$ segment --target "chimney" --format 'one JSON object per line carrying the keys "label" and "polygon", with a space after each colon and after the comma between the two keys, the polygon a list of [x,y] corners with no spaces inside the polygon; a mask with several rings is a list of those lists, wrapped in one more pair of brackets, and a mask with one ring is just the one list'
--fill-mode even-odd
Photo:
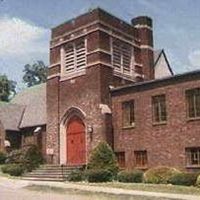
{"label": "chimney", "polygon": [[154,79],[154,58],[153,39],[152,20],[152,19],[146,16],[138,16],[140,17],[133,18],[131,22],[132,22],[132,24],[136,29],[138,37],[138,38],[140,41],[141,55],[141,59],[143,67],[144,80],[149,80]]}

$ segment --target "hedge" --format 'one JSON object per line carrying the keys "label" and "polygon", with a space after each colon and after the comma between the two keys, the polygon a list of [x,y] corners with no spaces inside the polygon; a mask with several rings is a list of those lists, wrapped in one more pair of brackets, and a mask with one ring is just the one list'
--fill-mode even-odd
{"label": "hedge", "polygon": [[21,164],[7,164],[3,166],[2,167],[1,169],[3,173],[6,173],[12,176],[20,176],[24,173],[25,169]]}
{"label": "hedge", "polygon": [[119,182],[123,182],[132,183],[130,182],[137,183],[141,183],[143,180],[143,171],[139,170],[128,171],[124,170],[122,171],[120,171],[117,175],[117,179]]}
{"label": "hedge", "polygon": [[4,152],[0,152],[0,164],[4,164],[6,160],[6,154]]}
{"label": "hedge", "polygon": [[84,179],[84,175],[83,171],[79,170],[75,171],[73,171],[67,176],[67,180],[70,181],[76,182],[81,181]]}
{"label": "hedge", "polygon": [[174,168],[166,167],[156,167],[158,168],[154,168],[147,170],[144,174],[144,182],[147,183],[160,184],[164,184],[169,183],[170,179],[175,175],[181,173],[180,171]]}
{"label": "hedge", "polygon": [[174,185],[178,185],[191,186],[195,185],[197,180],[198,175],[199,174],[195,173],[181,172],[183,173],[178,173],[174,175],[174,176],[170,178],[169,183],[170,183]]}
{"label": "hedge", "polygon": [[101,169],[95,169],[97,170],[91,169],[93,170],[89,170],[85,171],[85,176],[87,181],[90,182],[107,182],[112,181],[113,177],[112,171],[111,173],[109,170]]}

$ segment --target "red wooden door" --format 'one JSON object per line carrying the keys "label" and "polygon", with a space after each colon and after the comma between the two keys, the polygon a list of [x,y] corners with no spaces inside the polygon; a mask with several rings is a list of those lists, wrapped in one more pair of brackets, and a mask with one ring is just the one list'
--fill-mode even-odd
{"label": "red wooden door", "polygon": [[85,131],[85,127],[82,121],[78,118],[74,118],[69,121],[67,129],[67,164],[70,165],[81,165],[86,163],[86,150]]}

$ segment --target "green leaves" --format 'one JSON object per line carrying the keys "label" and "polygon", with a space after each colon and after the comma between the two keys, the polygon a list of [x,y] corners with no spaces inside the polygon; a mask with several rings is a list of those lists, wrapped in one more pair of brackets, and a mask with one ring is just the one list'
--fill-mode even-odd
{"label": "green leaves", "polygon": [[3,101],[9,101],[11,97],[13,97],[16,93],[16,91],[15,91],[17,83],[11,80],[8,80],[7,76],[5,75],[0,75],[0,100]]}
{"label": "green leaves", "polygon": [[38,61],[32,65],[28,64],[25,65],[24,68],[23,72],[25,73],[23,77],[23,80],[25,84],[29,87],[42,83],[46,82],[47,78],[47,69],[48,71],[47,65],[46,67],[43,61]]}

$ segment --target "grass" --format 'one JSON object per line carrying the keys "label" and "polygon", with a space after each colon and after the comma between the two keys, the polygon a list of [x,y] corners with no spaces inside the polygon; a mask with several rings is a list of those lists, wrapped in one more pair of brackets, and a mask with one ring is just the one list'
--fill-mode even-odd
{"label": "grass", "polygon": [[68,189],[51,186],[37,185],[30,185],[32,186],[27,186],[26,189],[33,191],[48,193],[58,193],[60,194],[73,196],[75,197],[71,199],[91,200],[119,200],[123,199],[130,200],[172,200],[172,199],[160,197],[154,197],[140,196],[124,195],[120,194],[116,195],[111,194],[99,193],[85,191],[73,189]]}
{"label": "grass", "polygon": [[76,183],[78,184],[85,185],[98,186],[114,188],[118,188],[132,190],[137,190],[153,192],[173,193],[178,194],[187,194],[196,195],[200,195],[200,188],[198,188],[193,186],[187,187],[189,186],[180,186],[161,184],[153,184],[135,183],[121,183],[117,182],[99,183],[87,183],[79,182],[81,183]]}

